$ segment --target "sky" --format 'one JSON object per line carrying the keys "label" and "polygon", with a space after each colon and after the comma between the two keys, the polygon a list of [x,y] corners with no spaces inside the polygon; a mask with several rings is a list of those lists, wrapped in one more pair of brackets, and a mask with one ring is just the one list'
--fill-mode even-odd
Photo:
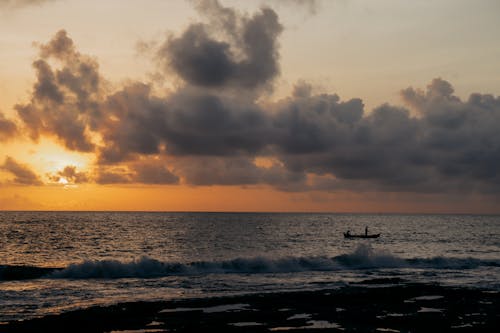
{"label": "sky", "polygon": [[332,0],[223,0],[159,1],[0,0],[0,210],[142,210],[165,211],[274,211],[436,213],[500,213],[500,45],[498,41],[500,2],[493,0],[466,1]]}

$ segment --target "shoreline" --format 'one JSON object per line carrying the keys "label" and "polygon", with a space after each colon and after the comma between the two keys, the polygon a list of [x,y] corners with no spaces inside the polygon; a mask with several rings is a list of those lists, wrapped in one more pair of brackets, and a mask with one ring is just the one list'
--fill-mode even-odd
{"label": "shoreline", "polygon": [[368,280],[361,284],[354,284],[338,289],[329,289],[309,291],[276,292],[230,296],[149,302],[145,301],[124,303],[108,306],[98,306],[22,321],[9,322],[0,325],[0,331],[7,333],[12,332],[198,332],[202,330],[209,332],[268,332],[281,331],[306,332],[496,332],[500,324],[500,292],[467,288],[448,287],[435,284],[402,283],[397,280]]}

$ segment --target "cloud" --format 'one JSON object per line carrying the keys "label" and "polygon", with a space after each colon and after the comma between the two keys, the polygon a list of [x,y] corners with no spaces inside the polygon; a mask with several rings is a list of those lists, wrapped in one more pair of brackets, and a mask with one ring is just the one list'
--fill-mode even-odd
{"label": "cloud", "polygon": [[135,183],[152,184],[176,184],[179,182],[179,178],[170,171],[162,161],[152,162],[150,161],[148,162],[139,163],[133,166],[133,170],[135,173],[131,181]]}
{"label": "cloud", "polygon": [[126,87],[109,96],[100,108],[100,114],[107,115],[100,120],[96,128],[107,144],[99,150],[99,163],[104,164],[117,163],[134,159],[139,155],[155,155],[167,150],[168,154],[177,156],[190,155],[205,155],[226,156],[238,154],[255,154],[264,149],[268,142],[272,140],[269,136],[273,134],[271,119],[254,101],[243,101],[237,98],[225,97],[186,87],[166,98],[159,98],[151,95],[151,87],[140,82]]}
{"label": "cloud", "polygon": [[76,167],[74,166],[66,166],[64,169],[58,172],[54,175],[50,175],[50,179],[55,182],[60,182],[63,178],[67,183],[72,184],[78,184],[85,183],[89,181],[89,176],[84,172],[77,172]]}
{"label": "cloud", "polygon": [[[72,40],[68,37],[66,31],[60,30],[49,43],[40,45],[40,57],[33,64],[37,74],[37,79],[34,85],[30,103],[16,105],[15,108],[19,117],[23,122],[29,132],[30,137],[34,140],[38,140],[41,134],[54,136],[63,143],[67,149],[85,152],[94,151],[94,144],[89,135],[89,131],[96,125],[91,121],[98,117],[98,105],[101,81],[97,63],[94,59],[80,54],[76,50]],[[60,68],[54,69],[47,60],[54,60],[60,64]]]}
{"label": "cloud", "polygon": [[253,89],[268,84],[279,74],[278,49],[277,38],[282,31],[282,27],[278,20],[278,16],[272,9],[265,7],[251,17],[238,13],[235,10],[222,6],[218,1],[198,1],[197,9],[203,14],[209,18],[209,24],[199,23],[192,24],[179,36],[173,36],[163,43],[158,52],[158,58],[167,69],[171,70],[188,84],[205,87],[241,87]]}
{"label": "cloud", "polygon": [[304,87],[295,87],[294,96],[280,102],[277,106],[277,111],[273,116],[274,132],[276,133],[278,150],[285,154],[295,154],[325,152],[334,145],[342,144],[346,139],[351,140],[347,136],[353,131],[353,126],[361,120],[364,112],[362,100],[358,99],[353,99],[343,103],[336,94],[326,94],[311,96],[300,91]]}
{"label": "cloud", "polygon": [[139,160],[125,164],[118,167],[114,166],[101,166],[97,169],[94,181],[100,184],[143,184],[154,185],[179,184],[179,177],[172,172],[167,166],[166,162],[158,158],[150,158],[144,157]]}
{"label": "cloud", "polygon": [[0,113],[0,142],[5,141],[16,136],[18,133],[18,129],[16,123],[11,120],[7,119],[1,111]]}
{"label": "cloud", "polygon": [[274,174],[292,175],[297,179],[305,179],[307,175],[329,176],[336,180],[325,184],[301,182],[298,189],[320,188],[324,190],[348,189],[386,191],[447,192],[497,192],[500,166],[500,136],[496,130],[500,124],[500,100],[490,95],[472,94],[468,101],[462,101],[452,94],[450,83],[435,80],[424,93],[405,89],[403,96],[410,107],[418,109],[418,116],[412,116],[410,109],[384,104],[366,114],[362,101],[356,98],[344,102],[335,94],[313,95],[303,89],[296,89],[294,95],[271,106],[272,111],[244,100],[184,89],[164,100],[162,131],[155,132],[152,126],[149,134],[158,139],[156,147],[165,144],[165,153],[185,162],[172,162],[175,173],[181,175],[187,183],[198,185],[217,184],[267,184],[278,187],[282,185],[269,175],[269,171],[250,162],[257,156],[273,156],[283,163],[274,167]]}
{"label": "cloud", "polygon": [[288,6],[291,4],[293,4],[300,8],[305,8],[308,10],[309,14],[314,15],[316,14],[319,8],[319,1],[317,0],[274,0],[277,4],[282,5]]}
{"label": "cloud", "polygon": [[368,114],[363,114],[359,102],[351,101],[347,118],[339,118],[338,107],[345,103],[326,103],[327,96],[313,96],[306,98],[306,104],[297,105],[297,101],[291,100],[281,116],[284,120],[281,126],[291,131],[281,146],[281,159],[288,169],[332,176],[330,180],[316,186],[322,189],[346,189],[387,191],[434,192],[470,192],[497,193],[500,179],[500,137],[496,129],[500,124],[500,99],[490,95],[472,94],[466,102],[453,95],[452,84],[436,78],[425,91],[409,88],[402,91],[403,100],[417,112],[419,116],[411,116],[408,109],[383,104]]}
{"label": "cloud", "polygon": [[207,155],[216,156],[246,154],[255,154],[264,149],[272,139],[272,119],[258,106],[253,102],[243,101],[237,98],[229,98],[208,93],[184,89],[170,97],[167,102],[169,109],[165,114],[166,131],[162,134],[169,153],[175,155]]}
{"label": "cloud", "polygon": [[41,185],[43,184],[37,175],[29,166],[19,163],[11,157],[6,157],[3,165],[0,165],[0,169],[12,174],[14,177],[13,181],[15,184],[26,185]]}
{"label": "cloud", "polygon": [[96,183],[104,185],[109,184],[126,184],[131,183],[131,179],[130,175],[127,170],[125,170],[122,168],[112,170],[99,170],[97,174],[95,179]]}
{"label": "cloud", "polygon": [[164,100],[151,95],[151,86],[141,83],[134,83],[113,94],[109,95],[99,108],[99,114],[95,122],[95,127],[102,137],[106,145],[100,149],[99,154],[100,164],[115,163],[130,159],[135,155],[150,155],[159,153],[163,134],[166,130],[165,114],[167,107]]}
{"label": "cloud", "polygon": [[478,181],[471,186],[485,186],[489,184],[490,190],[497,191],[500,178],[500,134],[497,129],[500,124],[500,98],[487,94],[471,94],[467,101],[462,101],[457,97],[453,95],[453,87],[447,82],[441,79],[435,79],[429,85],[425,91],[409,88],[402,91],[404,101],[422,115],[420,119],[421,125],[421,145],[429,152],[427,156],[441,177],[457,179],[474,180]]}
{"label": "cloud", "polygon": [[[198,9],[205,15],[206,22],[190,24],[181,34],[169,36],[158,50],[158,58],[169,70],[184,82],[168,95],[158,95],[152,82],[132,82],[112,92],[107,90],[95,59],[80,53],[65,31],[59,31],[49,43],[40,45],[40,57],[34,63],[37,76],[30,102],[16,106],[19,117],[34,139],[44,136],[54,136],[70,150],[93,152],[97,158],[95,174],[86,179],[102,184],[122,183],[212,185],[269,185],[284,191],[338,190],[437,193],[480,193],[498,196],[500,185],[500,97],[474,93],[465,101],[454,95],[452,84],[442,79],[434,79],[425,90],[408,88],[400,92],[405,106],[384,104],[368,112],[360,98],[344,100],[334,93],[316,94],[307,82],[299,82],[290,96],[276,102],[262,102],[279,73],[278,37],[282,29],[275,11],[265,7],[251,16],[222,6],[216,1],[197,2]],[[68,170],[68,176],[76,178],[76,170]],[[273,162],[267,165],[256,163],[260,159]]]}
{"label": "cloud", "polygon": [[304,185],[305,177],[303,173],[294,173],[284,169],[279,164],[273,164],[267,167],[258,166],[253,159],[245,156],[229,157],[197,156],[177,158],[172,162],[173,170],[183,178],[185,184],[194,185],[251,185],[268,184],[286,190]]}

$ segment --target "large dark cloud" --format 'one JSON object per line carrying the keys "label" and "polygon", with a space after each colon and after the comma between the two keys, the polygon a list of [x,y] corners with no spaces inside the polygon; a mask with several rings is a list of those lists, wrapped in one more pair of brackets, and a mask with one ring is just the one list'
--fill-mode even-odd
{"label": "large dark cloud", "polygon": [[20,163],[13,159],[12,157],[8,156],[2,165],[0,165],[0,169],[6,171],[14,176],[13,183],[23,185],[42,185],[42,182],[36,173],[28,166]]}
{"label": "large dark cloud", "polygon": [[203,155],[214,156],[248,154],[257,154],[273,141],[272,118],[254,103],[250,103],[234,98],[227,98],[211,94],[184,90],[168,98],[169,110],[165,115],[167,130],[163,133],[168,152],[175,155]]}
{"label": "large dark cloud", "polygon": [[151,95],[151,86],[137,83],[109,96],[101,106],[103,116],[97,127],[107,145],[100,150],[100,164],[115,163],[131,159],[139,155],[153,155],[159,153],[165,145],[168,153],[174,155],[214,155],[255,154],[263,149],[272,139],[272,121],[266,113],[254,103],[208,93],[195,89],[184,88],[167,98],[159,98]]}
{"label": "large dark cloud", "polygon": [[263,8],[257,13],[250,17],[238,14],[235,10],[221,6],[217,1],[203,1],[198,3],[198,9],[210,19],[210,24],[195,23],[191,25],[179,36],[173,36],[164,43],[158,52],[158,56],[161,62],[189,84],[206,87],[240,87],[252,89],[267,84],[279,73],[278,50],[277,36],[283,31],[277,15],[271,8]]}
{"label": "large dark cloud", "polygon": [[500,98],[487,94],[471,94],[467,101],[462,101],[457,97],[453,95],[453,87],[447,82],[441,79],[434,79],[425,91],[409,88],[402,91],[403,99],[420,114],[421,136],[422,147],[428,152],[427,157],[441,177],[448,179],[463,179],[477,180],[476,184],[469,184],[474,187],[489,184],[492,189],[497,191],[500,179],[500,134],[498,130],[500,123]]}
{"label": "large dark cloud", "polygon": [[362,110],[357,102],[351,101],[349,124],[337,117],[333,108],[318,100],[319,96],[307,97],[307,105],[297,106],[297,101],[290,101],[284,112],[284,126],[292,133],[281,147],[281,159],[289,169],[323,175],[327,174],[335,177],[334,181],[329,182],[332,188],[354,188],[361,185],[365,188],[389,191],[423,191],[428,192],[463,191],[497,192],[500,178],[500,137],[496,129],[500,124],[500,99],[489,95],[474,94],[465,102],[454,96],[451,84],[441,79],[435,79],[424,92],[410,88],[402,91],[404,101],[418,112],[418,116],[411,116],[409,110],[384,104],[361,118]]}
{"label": "large dark cloud", "polygon": [[152,96],[150,86],[142,83],[136,83],[125,87],[121,90],[108,96],[106,100],[100,105],[100,112],[95,122],[95,126],[105,142],[105,146],[100,149],[99,158],[101,164],[115,163],[130,159],[135,155],[150,155],[159,153],[163,134],[166,130],[166,114],[167,106],[165,100]]}
{"label": "large dark cloud", "polygon": [[285,154],[294,154],[326,152],[333,145],[341,144],[353,130],[353,126],[361,120],[363,113],[363,102],[359,99],[353,99],[346,102],[341,102],[339,96],[326,94],[311,97],[304,87],[300,86],[295,89],[294,96],[283,101],[278,106],[278,111],[273,117],[274,130],[277,134],[279,150]]}
{"label": "large dark cloud", "polygon": [[[102,152],[116,151],[114,163],[126,161],[125,156],[165,155],[174,156],[174,172],[187,183],[197,185],[225,184],[268,184],[285,189],[287,181],[295,189],[319,188],[323,189],[358,188],[391,191],[419,191],[423,192],[464,191],[492,192],[498,189],[500,150],[500,137],[496,129],[500,126],[500,100],[489,95],[474,94],[465,102],[452,94],[451,85],[443,80],[435,80],[425,92],[409,89],[403,91],[403,98],[419,114],[413,117],[409,109],[385,104],[366,114],[361,99],[342,101],[337,95],[329,94],[313,95],[303,86],[297,87],[294,95],[271,106],[271,110],[265,110],[256,103],[197,90],[183,89],[165,99],[153,97],[146,86],[129,88],[108,98],[108,104],[115,100],[115,126],[103,126],[103,132],[110,143]],[[257,166],[253,161],[256,156],[272,156],[282,162],[269,169]],[[336,181],[309,185],[305,180],[307,174],[334,177]]]}
{"label": "large dark cloud", "polygon": [[[121,183],[216,185],[250,185],[267,184],[282,190],[363,190],[406,192],[474,192],[499,194],[500,179],[500,97],[474,93],[465,101],[454,95],[452,84],[437,78],[424,90],[409,88],[401,92],[405,107],[384,104],[366,113],[362,100],[357,98],[344,101],[335,94],[313,94],[311,87],[302,82],[296,86],[292,96],[277,102],[263,104],[260,99],[271,86],[279,70],[277,38],[282,28],[274,11],[266,7],[252,16],[222,6],[216,1],[201,1],[197,6],[206,16],[208,22],[191,24],[182,34],[170,36],[158,50],[161,60],[185,82],[168,95],[157,94],[152,83],[134,82],[109,94],[104,90],[96,61],[79,53],[66,32],[61,31],[48,43],[40,46],[40,58],[33,63],[38,75],[30,103],[17,106],[19,117],[35,139],[42,135],[55,135],[69,150],[94,151],[97,157],[95,181],[102,184]],[[56,69],[51,63],[55,61],[60,65]],[[258,164],[260,158],[270,163]]]}

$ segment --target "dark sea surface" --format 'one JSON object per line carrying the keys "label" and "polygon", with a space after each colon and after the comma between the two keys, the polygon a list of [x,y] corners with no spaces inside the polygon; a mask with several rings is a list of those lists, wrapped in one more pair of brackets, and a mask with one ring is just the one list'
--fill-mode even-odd
{"label": "dark sea surface", "polygon": [[[232,295],[252,293],[340,288],[350,283],[376,279],[397,278],[415,282],[500,290],[500,216],[458,215],[284,214],[246,213],[39,212],[0,212],[0,321],[26,319],[69,310],[129,301],[162,300]],[[342,232],[363,233],[367,225],[370,233],[382,233],[378,239],[345,239]]]}

